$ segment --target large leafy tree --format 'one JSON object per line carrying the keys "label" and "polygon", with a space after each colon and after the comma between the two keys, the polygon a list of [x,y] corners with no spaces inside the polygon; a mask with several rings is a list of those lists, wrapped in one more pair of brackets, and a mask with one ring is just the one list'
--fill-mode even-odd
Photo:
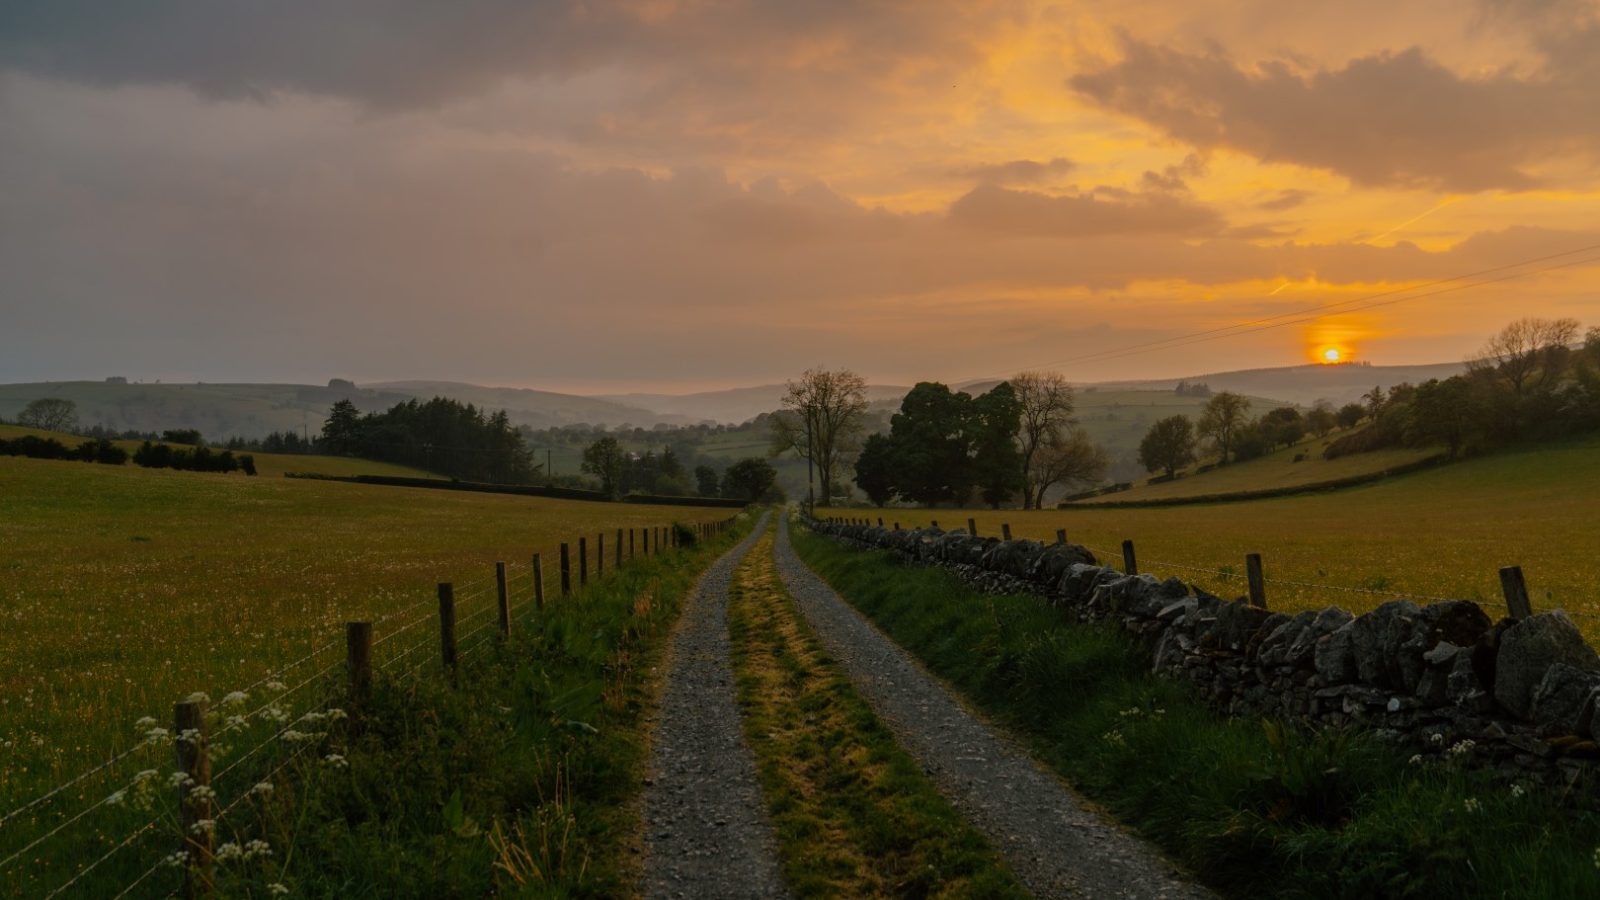
{"label": "large leafy tree", "polygon": [[1141,442],[1138,451],[1139,462],[1150,472],[1161,470],[1171,479],[1179,468],[1195,461],[1195,438],[1193,424],[1185,415],[1175,415],[1159,420],[1153,424]]}
{"label": "large leafy tree", "polygon": [[971,401],[969,406],[968,423],[973,483],[978,487],[985,502],[995,509],[1028,486],[1024,476],[1024,464],[1017,440],[1023,414],[1023,406],[1009,382],[1003,382]]}
{"label": "large leafy tree", "polygon": [[904,499],[929,506],[963,500],[970,492],[973,483],[969,455],[970,430],[967,422],[971,398],[967,394],[953,392],[944,384],[924,382],[913,387],[903,400],[900,412],[892,417],[890,436],[896,473],[895,492]]}
{"label": "large leafy tree", "polygon": [[581,470],[598,478],[601,483],[601,490],[607,494],[614,497],[620,493],[627,458],[615,437],[607,436],[598,439],[584,449]]}
{"label": "large leafy tree", "polygon": [[1251,402],[1241,395],[1230,392],[1220,392],[1211,397],[1203,409],[1198,429],[1201,436],[1210,439],[1220,458],[1219,463],[1225,465],[1229,460],[1231,451],[1240,432],[1248,422],[1247,416]]}
{"label": "large leafy tree", "polygon": [[875,434],[867,438],[855,463],[855,483],[868,497],[875,506],[881,507],[894,497],[895,473],[894,445],[887,435]]}
{"label": "large leafy tree", "polygon": [[334,403],[321,429],[321,441],[326,451],[335,455],[348,455],[356,453],[360,449],[361,437],[361,413],[349,399],[342,399]]}
{"label": "large leafy tree", "polygon": [[1035,459],[1032,506],[1042,509],[1046,492],[1056,485],[1089,485],[1102,480],[1109,466],[1109,458],[1105,450],[1091,439],[1087,431],[1080,426],[1073,428],[1058,440],[1042,448]]}
{"label": "large leafy tree", "polygon": [[762,499],[772,490],[776,479],[776,470],[764,459],[751,457],[739,460],[729,467],[723,477],[722,491],[723,497],[754,502]]}

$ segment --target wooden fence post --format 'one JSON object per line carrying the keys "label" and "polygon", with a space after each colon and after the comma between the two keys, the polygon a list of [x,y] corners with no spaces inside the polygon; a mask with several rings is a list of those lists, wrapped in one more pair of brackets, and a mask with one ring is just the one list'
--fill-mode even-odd
{"label": "wooden fence post", "polygon": [[629,527],[628,532],[628,556],[631,561],[635,556],[635,529]]}
{"label": "wooden fence post", "polygon": [[901,530],[900,523],[895,521],[893,524],[893,529],[896,533]]}
{"label": "wooden fence post", "polygon": [[615,569],[620,570],[623,564],[623,530],[619,527],[616,532],[615,549]]}
{"label": "wooden fence post", "polygon": [[1249,601],[1251,605],[1266,610],[1267,604],[1261,555],[1257,553],[1251,553],[1246,556],[1247,575],[1249,591]]}
{"label": "wooden fence post", "polygon": [[1056,530],[1056,544],[1066,544],[1067,542],[1066,530],[1064,528]]}
{"label": "wooden fence post", "polygon": [[967,521],[969,535],[975,537],[977,536],[977,531],[975,522],[975,518],[969,517]]}
{"label": "wooden fence post", "polygon": [[532,564],[536,609],[542,612],[544,606],[544,596],[545,592],[541,553],[534,553],[532,557]]}
{"label": "wooden fence post", "polygon": [[441,659],[445,668],[453,672],[457,661],[456,628],[455,602],[453,591],[453,583],[438,583],[438,590],[440,638],[441,644]]}
{"label": "wooden fence post", "polygon": [[878,517],[877,523],[877,527],[882,528],[884,527],[884,521],[882,517]]}
{"label": "wooden fence post", "polygon": [[179,822],[182,832],[182,847],[187,857],[183,893],[188,898],[210,897],[214,888],[212,868],[215,817],[210,781],[211,770],[208,743],[204,727],[205,703],[188,701],[174,704],[174,727],[177,771],[186,776],[179,784]]}
{"label": "wooden fence post", "polygon": [[563,599],[569,597],[571,592],[570,546],[564,542],[560,544],[559,564],[561,587],[561,595]]}
{"label": "wooden fence post", "polygon": [[509,597],[507,585],[506,566],[505,562],[496,562],[496,577],[499,625],[502,635],[509,635],[511,626]]}
{"label": "wooden fence post", "polygon": [[1002,539],[1005,541],[1012,541],[1012,532],[1009,523],[1002,523]]}
{"label": "wooden fence post", "polygon": [[1122,547],[1125,575],[1137,575],[1138,571],[1135,550],[1133,540],[1123,540]]}
{"label": "wooden fence post", "polygon": [[347,642],[347,663],[349,702],[352,710],[360,710],[370,698],[371,674],[372,623],[368,622],[346,622]]}
{"label": "wooden fence post", "polygon": [[1509,566],[1499,569],[1499,575],[1503,592],[1510,617],[1514,619],[1525,619],[1533,614],[1524,576],[1520,566]]}
{"label": "wooden fence post", "polygon": [[603,576],[605,560],[605,545],[604,540],[605,534],[602,532],[597,534],[596,553],[596,566],[595,570],[597,578]]}
{"label": "wooden fence post", "polygon": [[580,587],[586,585],[587,581],[587,557],[588,559],[586,537],[580,536],[578,540],[578,580]]}
{"label": "wooden fence post", "polygon": [[938,529],[939,525],[937,520],[930,520],[930,527],[934,529]]}

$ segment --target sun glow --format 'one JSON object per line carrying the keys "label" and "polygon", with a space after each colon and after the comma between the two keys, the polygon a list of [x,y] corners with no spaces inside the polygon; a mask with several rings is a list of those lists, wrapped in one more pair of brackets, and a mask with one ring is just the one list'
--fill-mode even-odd
{"label": "sun glow", "polygon": [[1337,363],[1341,361],[1343,357],[1342,352],[1337,348],[1330,347],[1323,350],[1321,354],[1322,360],[1326,363]]}

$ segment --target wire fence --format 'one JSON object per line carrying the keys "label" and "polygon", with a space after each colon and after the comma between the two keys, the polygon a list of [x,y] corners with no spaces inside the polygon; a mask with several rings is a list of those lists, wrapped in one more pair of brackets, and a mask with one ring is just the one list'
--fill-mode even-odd
{"label": "wire fence", "polygon": [[[318,727],[349,716],[336,702],[344,692],[337,675],[344,668],[354,680],[357,662],[349,631],[268,672],[211,707],[204,737],[158,726],[152,716],[135,723],[144,733],[140,741],[0,814],[0,896],[133,896],[142,889],[159,893],[163,869],[184,870],[182,813],[194,780],[182,768],[184,742],[197,740],[221,766],[204,779],[205,796],[223,804],[205,825],[210,834],[227,823],[227,816],[261,795],[326,734]],[[575,571],[568,544],[562,543],[559,568],[544,573],[538,553],[530,566],[511,573],[502,562],[490,576],[440,585],[439,597],[427,597],[381,616],[368,626],[365,665],[392,678],[423,675],[432,659],[442,670],[491,646],[515,612],[524,616],[541,608],[553,579],[563,599],[606,570],[616,571],[618,564],[579,552]],[[627,560],[658,553],[677,543],[671,525],[644,528],[636,546],[630,528]],[[733,517],[699,526],[702,537],[732,526]],[[151,863],[136,870],[117,858],[131,854]],[[210,707],[210,697],[195,693],[187,701]],[[107,883],[124,868],[132,872],[124,882]],[[375,625],[385,625],[381,637],[370,639]],[[624,559],[620,541],[614,548],[617,562]],[[382,647],[381,661],[374,662],[370,653]],[[605,547],[604,531],[594,549]],[[446,606],[452,627],[445,630]],[[440,622],[438,632],[423,627]]]}

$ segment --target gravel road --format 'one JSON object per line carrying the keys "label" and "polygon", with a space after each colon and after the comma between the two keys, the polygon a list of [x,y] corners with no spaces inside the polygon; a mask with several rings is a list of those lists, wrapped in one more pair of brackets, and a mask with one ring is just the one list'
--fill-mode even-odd
{"label": "gravel road", "polygon": [[1029,754],[965,709],[939,680],[835,593],[798,558],[790,544],[787,519],[780,519],[776,562],[785,585],[827,649],[912,756],[922,764],[954,806],[987,835],[1024,886],[1040,897],[1099,898],[1210,898],[1214,895],[1184,878],[1148,844],[1090,810],[1072,789],[1033,760]]}
{"label": "gravel road", "polygon": [[767,818],[752,755],[743,736],[730,662],[726,619],[728,591],[734,569],[766,529],[769,517],[764,515],[751,535],[709,568],[687,601],[665,664],[665,683],[655,729],[644,805],[645,853],[641,892],[647,898],[733,898],[789,896],[780,873],[774,833]]}

